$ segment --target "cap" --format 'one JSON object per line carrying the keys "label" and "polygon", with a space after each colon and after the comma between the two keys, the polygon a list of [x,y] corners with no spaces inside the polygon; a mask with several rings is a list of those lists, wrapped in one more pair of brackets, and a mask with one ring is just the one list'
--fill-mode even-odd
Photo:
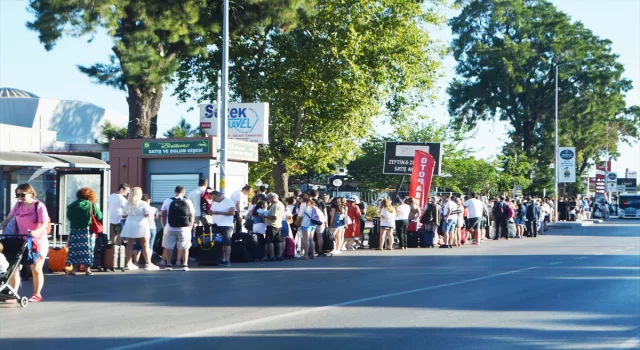
{"label": "cap", "polygon": [[350,198],[353,198],[356,203],[359,203],[360,202],[360,198],[357,196],[353,196]]}
{"label": "cap", "polygon": [[357,202],[357,197],[353,196],[346,199],[348,200],[346,201]]}

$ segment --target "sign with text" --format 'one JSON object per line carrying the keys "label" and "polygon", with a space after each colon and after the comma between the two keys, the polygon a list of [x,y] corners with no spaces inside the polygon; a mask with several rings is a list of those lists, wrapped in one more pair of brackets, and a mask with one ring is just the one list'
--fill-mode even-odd
{"label": "sign with text", "polygon": [[616,188],[618,192],[636,193],[637,191],[637,179],[635,178],[617,178],[616,183],[617,187]]}
{"label": "sign with text", "polygon": [[152,141],[144,141],[142,144],[142,156],[177,156],[194,155],[209,156],[211,149],[211,141],[199,139],[200,140],[184,140]]}
{"label": "sign with text", "polygon": [[[261,144],[268,144],[269,140],[268,136],[269,132],[269,103],[230,103],[227,116],[227,130],[229,139],[239,140],[253,142]],[[217,104],[200,104],[200,128],[210,136],[218,136],[219,121],[217,114]]]}
{"label": "sign with text", "polygon": [[383,170],[383,174],[398,175],[412,175],[415,153],[416,151],[420,151],[428,153],[432,156],[435,161],[433,175],[441,175],[441,163],[442,157],[441,144],[439,143],[396,142],[386,142],[385,147]]}
{"label": "sign with text", "polygon": [[626,178],[637,178],[637,172],[635,171],[627,171],[626,174]]}
{"label": "sign with text", "polygon": [[435,169],[435,160],[432,155],[424,151],[416,150],[415,152],[411,178],[409,192],[409,196],[416,199],[418,202],[419,208],[423,208],[426,206],[432,181],[434,169]]}
{"label": "sign with text", "polygon": [[575,147],[559,147],[559,166],[558,183],[576,183],[576,158]]}

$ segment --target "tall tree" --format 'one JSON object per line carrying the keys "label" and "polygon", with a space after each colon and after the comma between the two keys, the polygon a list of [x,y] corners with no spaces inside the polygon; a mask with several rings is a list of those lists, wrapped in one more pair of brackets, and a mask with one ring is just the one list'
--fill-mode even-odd
{"label": "tall tree", "polygon": [[[504,150],[512,157],[520,155],[534,162],[538,185],[549,185],[552,172],[549,167],[553,160],[555,66],[559,65],[559,133],[562,146],[575,146],[578,150],[579,176],[607,145],[614,150],[621,135],[624,141],[638,134],[640,119],[635,107],[627,108],[624,101],[625,93],[632,88],[630,80],[622,78],[624,68],[617,60],[618,56],[611,52],[611,42],[598,37],[580,23],[572,23],[567,15],[557,10],[550,2],[543,0],[458,0],[463,7],[461,14],[449,21],[454,35],[453,50],[458,64],[456,70],[457,75],[448,89],[450,96],[449,108],[453,125],[460,129],[474,128],[481,121],[498,119],[509,123],[511,142]],[[612,130],[618,137],[605,137],[607,130]]]}
{"label": "tall tree", "polygon": [[[358,141],[370,134],[373,118],[386,115],[395,120],[400,120],[407,110],[432,96],[444,49],[430,38],[426,25],[442,23],[443,19],[439,14],[443,0],[318,0],[312,13],[302,13],[297,27],[285,30],[276,26],[257,26],[234,39],[231,51],[232,62],[230,74],[234,100],[246,102],[270,102],[270,144],[260,148],[260,159],[271,167],[276,192],[282,194],[288,192],[288,174],[295,169],[327,170],[329,164],[344,164],[355,155]],[[204,56],[186,63],[179,74],[179,97],[185,100],[193,95],[202,100],[215,101],[217,88],[215,78],[219,62]],[[214,47],[208,57],[214,57],[217,51]]]}
{"label": "tall tree", "polygon": [[119,139],[127,139],[127,128],[125,127],[118,126],[112,123],[107,119],[102,126],[101,133],[105,141],[99,142],[107,151],[109,147],[110,140]]}
{"label": "tall tree", "polygon": [[[129,108],[128,138],[155,137],[157,130],[157,117],[165,87],[175,73],[181,61],[193,55],[206,55],[208,46],[219,42],[222,18],[222,0],[65,0],[31,0],[29,5],[35,17],[35,21],[27,23],[28,28],[38,32],[40,40],[49,51],[63,35],[78,37],[104,29],[113,40],[112,55],[107,63],[99,63],[79,69],[97,82],[126,91]],[[294,23],[298,9],[308,2],[304,0],[234,0],[231,6],[231,30],[236,31],[259,24],[280,23],[284,25]]]}

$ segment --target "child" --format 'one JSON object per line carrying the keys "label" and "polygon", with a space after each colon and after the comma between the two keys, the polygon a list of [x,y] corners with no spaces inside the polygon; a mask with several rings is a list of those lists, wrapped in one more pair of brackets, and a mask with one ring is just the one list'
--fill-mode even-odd
{"label": "child", "polygon": [[3,253],[3,246],[1,242],[0,245],[0,274],[5,274],[7,271],[9,267],[9,263]]}

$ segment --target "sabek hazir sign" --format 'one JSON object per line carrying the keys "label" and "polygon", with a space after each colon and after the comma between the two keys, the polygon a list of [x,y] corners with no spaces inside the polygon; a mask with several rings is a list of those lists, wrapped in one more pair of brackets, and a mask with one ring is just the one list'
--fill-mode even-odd
{"label": "sabek hazir sign", "polygon": [[[268,144],[269,108],[269,103],[230,103],[227,116],[228,138],[230,139],[247,141],[262,144]],[[218,136],[217,104],[200,104],[200,128],[209,136]]]}

